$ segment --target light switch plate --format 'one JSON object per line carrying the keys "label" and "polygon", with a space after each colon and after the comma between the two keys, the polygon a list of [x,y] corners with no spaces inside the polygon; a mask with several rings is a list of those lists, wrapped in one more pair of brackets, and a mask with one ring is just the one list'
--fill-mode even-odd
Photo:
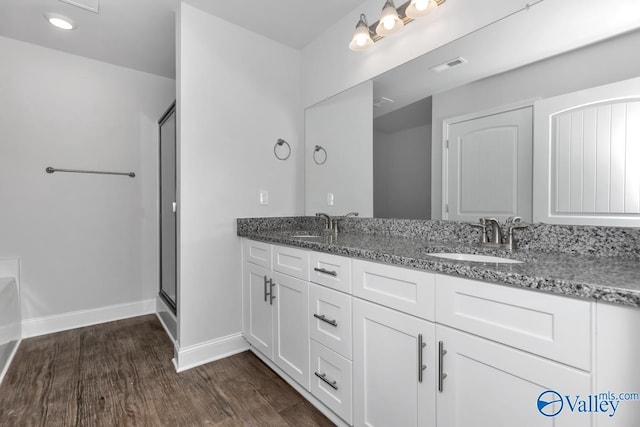
{"label": "light switch plate", "polygon": [[334,202],[334,194],[332,193],[328,193],[327,196],[327,205],[332,206],[333,206]]}
{"label": "light switch plate", "polygon": [[268,205],[269,203],[269,195],[268,190],[260,190],[259,198],[260,202],[260,205]]}

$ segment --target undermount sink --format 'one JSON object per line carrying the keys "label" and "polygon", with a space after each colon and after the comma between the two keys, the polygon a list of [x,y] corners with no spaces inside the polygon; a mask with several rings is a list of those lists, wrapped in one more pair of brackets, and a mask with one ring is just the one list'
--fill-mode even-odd
{"label": "undermount sink", "polygon": [[460,261],[483,262],[488,263],[506,263],[508,264],[523,263],[523,261],[516,260],[512,259],[493,256],[473,254],[449,253],[430,253],[426,255],[435,257],[448,259]]}

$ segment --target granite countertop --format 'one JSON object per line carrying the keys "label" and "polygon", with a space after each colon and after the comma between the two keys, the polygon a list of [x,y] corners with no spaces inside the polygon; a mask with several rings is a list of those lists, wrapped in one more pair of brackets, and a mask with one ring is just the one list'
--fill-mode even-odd
{"label": "granite countertop", "polygon": [[[451,241],[441,241],[370,234],[346,233],[334,237],[300,238],[292,237],[295,233],[291,231],[265,231],[239,230],[238,235],[255,240],[298,247],[321,252],[396,265],[467,278],[532,289],[563,295],[631,306],[640,307],[640,260],[631,258],[619,257],[607,257],[546,251],[520,250],[510,252]],[[439,252],[472,253],[516,259],[525,262],[516,264],[507,264],[461,261],[432,257],[427,254]]]}

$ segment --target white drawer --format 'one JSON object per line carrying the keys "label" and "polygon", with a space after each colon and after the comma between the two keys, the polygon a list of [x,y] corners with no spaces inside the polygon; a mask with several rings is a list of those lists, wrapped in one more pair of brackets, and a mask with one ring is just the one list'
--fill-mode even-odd
{"label": "white drawer", "polygon": [[586,301],[494,284],[437,274],[436,279],[436,321],[440,323],[557,361],[588,371],[591,369],[592,304]]}
{"label": "white drawer", "polygon": [[351,261],[349,258],[318,252],[310,252],[310,281],[316,283],[347,293],[351,293]]}
{"label": "white drawer", "polygon": [[351,336],[352,327],[351,304],[351,296],[315,284],[311,284],[309,288],[310,337],[349,359],[351,359],[352,349],[352,341]]}
{"label": "white drawer", "polygon": [[298,278],[305,281],[309,281],[309,252],[304,250],[290,247],[273,245],[273,270],[285,274]]}
{"label": "white drawer", "polygon": [[350,425],[352,422],[352,362],[348,360],[324,346],[311,339],[311,393],[318,399]]}
{"label": "white drawer", "polygon": [[272,256],[272,246],[267,243],[245,239],[243,239],[243,256],[244,260],[271,270]]}
{"label": "white drawer", "polygon": [[358,260],[353,260],[352,264],[353,278],[353,295],[427,320],[434,321],[434,299],[435,295],[434,286],[434,274],[410,269]]}

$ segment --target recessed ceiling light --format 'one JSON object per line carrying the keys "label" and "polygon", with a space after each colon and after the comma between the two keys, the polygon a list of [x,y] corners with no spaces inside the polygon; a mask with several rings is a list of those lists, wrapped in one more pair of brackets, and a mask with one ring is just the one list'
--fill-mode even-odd
{"label": "recessed ceiling light", "polygon": [[47,21],[52,25],[60,29],[65,30],[72,30],[76,28],[74,21],[69,18],[62,15],[57,14],[53,13],[46,13],[44,16]]}

